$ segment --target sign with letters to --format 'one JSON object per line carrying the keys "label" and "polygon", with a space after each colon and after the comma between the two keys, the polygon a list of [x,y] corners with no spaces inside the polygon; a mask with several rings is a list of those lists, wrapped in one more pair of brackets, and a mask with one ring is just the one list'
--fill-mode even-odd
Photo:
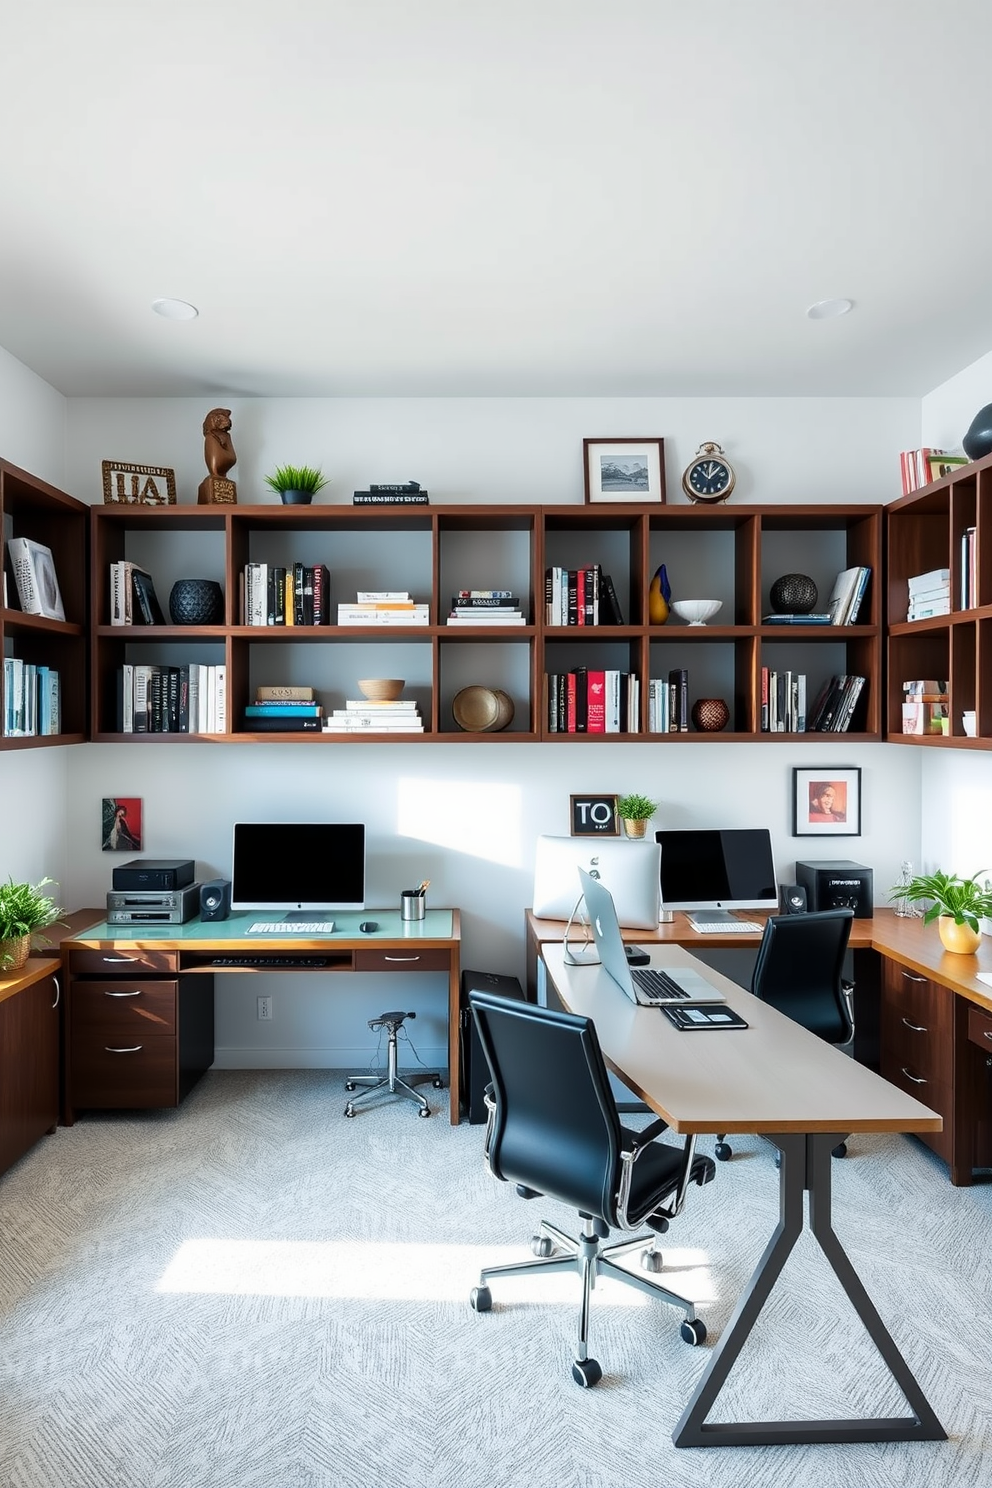
{"label": "sign with letters to", "polygon": [[571,810],[571,824],[570,833],[574,836],[606,836],[615,837],[619,835],[619,824],[616,795],[596,796],[592,797],[573,794],[570,798]]}

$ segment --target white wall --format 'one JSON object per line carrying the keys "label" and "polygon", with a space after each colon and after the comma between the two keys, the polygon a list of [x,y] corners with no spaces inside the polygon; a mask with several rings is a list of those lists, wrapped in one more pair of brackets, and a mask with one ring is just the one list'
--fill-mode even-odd
{"label": "white wall", "polygon": [[[0,879],[35,880],[47,875],[62,883],[65,877],[65,847],[64,810],[68,748],[16,750],[0,753],[0,804],[3,813],[0,828]],[[64,490],[65,486],[65,398],[0,347],[0,456]]]}

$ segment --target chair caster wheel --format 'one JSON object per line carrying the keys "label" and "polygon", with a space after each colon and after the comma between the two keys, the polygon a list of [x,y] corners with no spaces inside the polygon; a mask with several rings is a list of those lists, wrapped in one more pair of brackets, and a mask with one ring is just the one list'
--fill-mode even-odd
{"label": "chair caster wheel", "polygon": [[356,1084],[352,1081],[345,1081],[345,1087],[344,1087],[347,1092],[353,1092],[356,1088]]}
{"label": "chair caster wheel", "polygon": [[425,1119],[430,1116],[431,1112],[429,1107],[421,1107],[418,1112],[419,1118]]}
{"label": "chair caster wheel", "polygon": [[663,1271],[664,1267],[664,1263],[663,1254],[659,1251],[653,1249],[649,1249],[642,1252],[640,1259],[640,1266],[646,1271],[652,1273],[659,1273]]}
{"label": "chair caster wheel", "polygon": [[572,1377],[576,1383],[585,1388],[590,1388],[596,1385],[602,1378],[602,1369],[596,1360],[589,1358],[574,1361],[572,1365]]}
{"label": "chair caster wheel", "polygon": [[716,1144],[714,1150],[714,1156],[718,1161],[723,1162],[727,1161],[732,1157],[733,1153],[732,1149],[728,1143],[720,1141]]}
{"label": "chair caster wheel", "polygon": [[832,1158],[839,1159],[846,1157],[848,1149],[847,1148],[846,1142],[842,1142],[834,1147],[831,1152]]}
{"label": "chair caster wheel", "polygon": [[443,1089],[443,1081],[439,1078],[435,1078],[432,1083],[434,1089],[439,1090]]}
{"label": "chair caster wheel", "polygon": [[356,1111],[352,1103],[350,1101],[346,1106],[344,1112],[345,1117],[352,1118],[356,1115]]}
{"label": "chair caster wheel", "polygon": [[472,1289],[470,1296],[470,1305],[476,1312],[487,1312],[491,1310],[492,1304],[492,1295],[488,1286],[482,1285]]}
{"label": "chair caster wheel", "polygon": [[533,1254],[539,1258],[547,1258],[552,1255],[554,1248],[553,1242],[550,1237],[538,1234],[533,1236],[531,1242],[531,1249]]}
{"label": "chair caster wheel", "polygon": [[698,1318],[692,1321],[684,1320],[680,1327],[680,1339],[691,1346],[698,1346],[705,1343],[707,1332],[704,1322]]}

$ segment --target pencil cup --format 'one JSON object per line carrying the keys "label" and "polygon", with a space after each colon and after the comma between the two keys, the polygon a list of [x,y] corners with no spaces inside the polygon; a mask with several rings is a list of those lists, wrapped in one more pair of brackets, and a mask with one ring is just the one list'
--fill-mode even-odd
{"label": "pencil cup", "polygon": [[401,917],[403,921],[420,921],[425,918],[426,898],[425,893],[417,890],[407,890],[401,892]]}

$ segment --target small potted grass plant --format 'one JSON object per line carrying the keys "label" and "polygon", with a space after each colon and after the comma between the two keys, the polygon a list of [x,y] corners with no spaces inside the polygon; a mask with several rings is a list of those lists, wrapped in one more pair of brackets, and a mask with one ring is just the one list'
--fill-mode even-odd
{"label": "small potted grass plant", "polygon": [[617,798],[617,811],[623,822],[626,835],[631,838],[641,838],[645,836],[647,823],[657,810],[659,803],[641,794],[635,793],[628,793]]}
{"label": "small potted grass plant", "polygon": [[276,468],[274,473],[264,478],[267,485],[279,495],[283,504],[311,504],[314,495],[322,489],[328,482],[319,469],[306,466],[285,465]]}
{"label": "small potted grass plant", "polygon": [[38,884],[16,883],[11,879],[0,885],[0,972],[20,969],[27,961],[34,938],[44,945],[48,943],[38,933],[57,919],[62,912],[54,899],[43,891],[52,879],[44,878]]}
{"label": "small potted grass plant", "polygon": [[891,890],[889,895],[911,902],[932,901],[923,916],[925,925],[937,919],[939,936],[946,950],[962,954],[974,954],[981,942],[980,919],[992,916],[992,883],[987,876],[981,877],[982,870],[969,878],[937,871],[926,875],[919,875]]}

